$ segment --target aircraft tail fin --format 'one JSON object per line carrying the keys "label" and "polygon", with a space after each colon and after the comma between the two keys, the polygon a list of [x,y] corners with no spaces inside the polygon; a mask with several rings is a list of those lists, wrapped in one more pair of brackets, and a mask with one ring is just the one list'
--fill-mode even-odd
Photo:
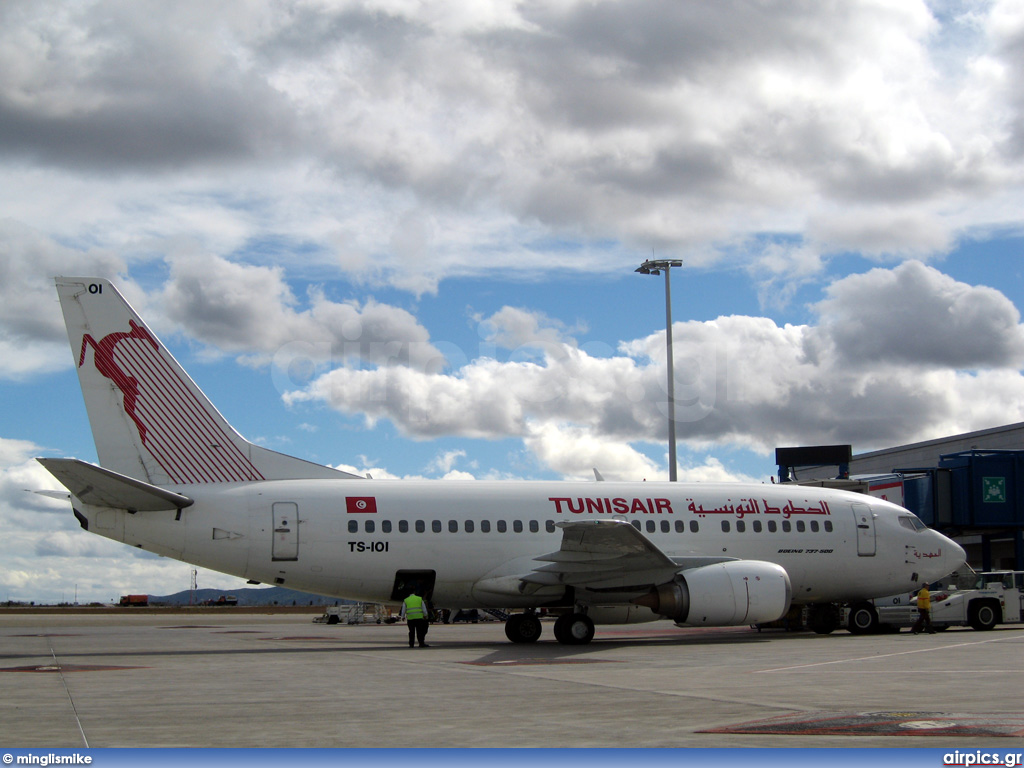
{"label": "aircraft tail fin", "polygon": [[234,430],[109,280],[98,278],[58,277],[56,284],[101,467],[155,486],[285,479],[334,478],[362,478],[253,445]]}

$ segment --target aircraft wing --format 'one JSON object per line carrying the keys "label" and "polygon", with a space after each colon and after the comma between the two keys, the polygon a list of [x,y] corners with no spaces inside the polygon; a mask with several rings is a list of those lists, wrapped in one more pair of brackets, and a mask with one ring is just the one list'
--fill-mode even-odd
{"label": "aircraft wing", "polygon": [[521,582],[545,587],[568,586],[598,591],[603,590],[646,589],[652,584],[663,584],[671,580],[678,571],[736,559],[732,557],[696,554],[670,557],[656,547],[636,528],[624,520],[582,520],[557,524],[562,530],[562,545],[559,550],[534,559],[548,563],[518,577]]}
{"label": "aircraft wing", "polygon": [[38,458],[39,462],[76,497],[86,504],[135,511],[147,511],[179,510],[194,504],[192,499],[165,489],[76,459]]}
{"label": "aircraft wing", "polygon": [[669,581],[678,571],[733,559],[721,557],[698,555],[670,558],[627,521],[579,521],[558,523],[564,534],[560,549],[534,559],[547,563],[520,577],[521,582],[543,586],[569,586],[594,590],[647,589],[650,585]]}

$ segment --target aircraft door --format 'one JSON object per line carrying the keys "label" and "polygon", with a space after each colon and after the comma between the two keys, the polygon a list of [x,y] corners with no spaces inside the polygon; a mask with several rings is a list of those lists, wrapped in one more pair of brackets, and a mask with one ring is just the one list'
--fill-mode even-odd
{"label": "aircraft door", "polygon": [[874,517],[870,507],[866,504],[854,503],[852,506],[856,524],[858,556],[874,556],[876,552],[876,543]]}
{"label": "aircraft door", "polygon": [[273,525],[272,552],[272,561],[294,561],[298,559],[299,534],[299,525],[297,504],[290,502],[277,502],[272,505]]}
{"label": "aircraft door", "polygon": [[435,570],[396,570],[391,600],[395,602],[401,602],[410,594],[416,591],[427,601],[431,601],[436,575]]}

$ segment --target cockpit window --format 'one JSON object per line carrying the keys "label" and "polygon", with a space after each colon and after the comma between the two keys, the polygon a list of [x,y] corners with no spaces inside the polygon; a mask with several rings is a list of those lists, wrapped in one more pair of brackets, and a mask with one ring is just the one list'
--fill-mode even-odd
{"label": "cockpit window", "polygon": [[898,517],[899,522],[902,526],[911,530],[920,531],[925,529],[926,525],[915,515],[902,515]]}

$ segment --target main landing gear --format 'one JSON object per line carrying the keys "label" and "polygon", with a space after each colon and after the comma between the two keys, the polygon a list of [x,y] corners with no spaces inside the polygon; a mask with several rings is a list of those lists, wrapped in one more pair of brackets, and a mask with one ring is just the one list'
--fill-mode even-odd
{"label": "main landing gear", "polygon": [[580,613],[564,614],[557,619],[554,626],[555,639],[560,643],[568,645],[583,645],[588,643],[593,639],[595,632],[595,626],[593,622],[587,615]]}
{"label": "main landing gear", "polygon": [[[576,612],[561,615],[554,624],[554,637],[559,643],[567,645],[585,645],[593,639],[595,632],[595,624],[585,613]],[[537,642],[542,632],[542,626],[536,614],[532,612],[511,615],[505,623],[505,632],[508,639],[515,643],[523,644]]]}
{"label": "main landing gear", "polygon": [[505,623],[505,634],[511,642],[524,644],[536,642],[540,637],[542,630],[539,618],[532,612],[511,615]]}

